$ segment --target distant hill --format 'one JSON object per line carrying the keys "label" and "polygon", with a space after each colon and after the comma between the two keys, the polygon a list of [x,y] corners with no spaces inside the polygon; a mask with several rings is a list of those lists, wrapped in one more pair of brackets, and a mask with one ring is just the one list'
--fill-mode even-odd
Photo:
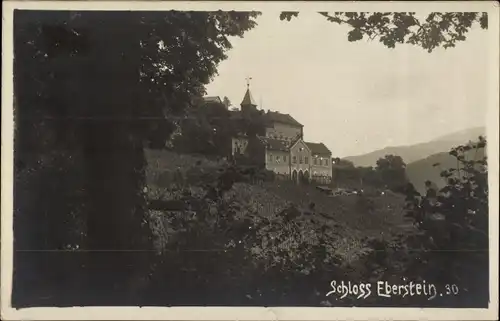
{"label": "distant hill", "polygon": [[407,146],[400,146],[388,147],[367,154],[343,158],[352,162],[357,166],[375,166],[378,159],[390,154],[401,156],[407,165],[408,164],[426,158],[432,155],[447,152],[452,148],[470,141],[476,141],[479,136],[485,135],[486,131],[485,127],[476,127],[453,133],[443,136],[428,142]]}
{"label": "distant hill", "polygon": [[[441,171],[450,168],[457,168],[457,160],[447,152],[441,152],[411,163],[407,165],[406,172],[410,181],[420,193],[425,192],[425,181],[428,180],[435,182],[438,188],[444,187],[445,181],[440,176]],[[469,151],[466,155],[466,159],[481,159],[484,155],[484,149],[479,149],[476,156],[474,151]],[[441,165],[435,167],[432,165],[438,163]]]}

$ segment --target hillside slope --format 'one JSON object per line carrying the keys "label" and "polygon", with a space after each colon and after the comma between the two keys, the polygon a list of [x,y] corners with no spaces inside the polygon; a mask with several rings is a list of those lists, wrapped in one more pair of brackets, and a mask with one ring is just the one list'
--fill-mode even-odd
{"label": "hillside slope", "polygon": [[363,155],[346,157],[345,159],[351,161],[357,166],[375,166],[378,159],[390,154],[401,156],[407,165],[408,164],[438,153],[447,152],[452,148],[462,144],[464,144],[471,140],[474,141],[481,135],[485,135],[486,129],[483,127],[476,127],[443,136],[428,142],[407,146],[398,146],[388,147],[368,153]]}
{"label": "hillside slope", "polygon": [[355,195],[345,196],[329,197],[319,191],[312,186],[301,186],[288,182],[273,182],[267,183],[263,186],[267,193],[276,195],[289,202],[295,204],[307,212],[311,204],[314,203],[314,210],[315,214],[334,221],[343,226],[352,233],[366,236],[383,237],[385,232],[388,235],[394,232],[401,231],[401,227],[405,225],[403,209],[404,205],[404,196],[392,193],[388,193],[384,196],[361,198]]}
{"label": "hillside slope", "polygon": [[[445,181],[440,176],[441,171],[450,168],[457,168],[457,160],[447,152],[441,152],[411,163],[407,165],[406,172],[410,181],[420,193],[425,192],[425,181],[429,180],[435,183],[439,188],[444,187]],[[481,159],[484,155],[484,149],[479,149],[476,155],[474,150],[466,153],[466,158],[470,160],[474,159]],[[432,165],[438,163],[441,165],[435,167]]]}
{"label": "hillside slope", "polygon": [[[329,197],[319,191],[313,186],[300,186],[287,181],[277,181],[254,185],[241,182],[235,184],[225,195],[223,201],[227,203],[230,208],[238,208],[239,213],[252,212],[264,217],[272,217],[277,215],[289,205],[294,204],[304,216],[326,225],[330,229],[339,235],[337,247],[340,252],[352,254],[364,246],[367,237],[380,238],[389,237],[395,233],[402,232],[406,227],[403,215],[404,196],[391,193],[383,197],[370,197],[366,199],[362,199],[354,195],[350,196]],[[192,200],[188,208],[211,207],[204,199],[207,192],[207,183],[213,182],[223,164],[207,160],[201,157],[182,155],[166,151],[146,151],[148,165],[147,174],[148,196],[150,200],[160,199],[172,203],[182,201],[187,192]],[[160,243],[169,242],[175,233],[169,226],[167,218],[169,214],[165,211],[151,210],[151,224]],[[359,244],[353,249],[352,244]],[[178,210],[183,211],[183,205]],[[158,248],[163,247],[158,242]],[[311,203],[315,204],[311,210]]]}

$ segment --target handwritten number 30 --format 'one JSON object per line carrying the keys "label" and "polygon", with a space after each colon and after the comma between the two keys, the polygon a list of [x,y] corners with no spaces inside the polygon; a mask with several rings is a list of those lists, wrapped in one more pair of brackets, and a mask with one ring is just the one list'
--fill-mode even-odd
{"label": "handwritten number 30", "polygon": [[447,284],[445,287],[446,289],[446,291],[448,295],[450,294],[457,295],[459,292],[458,286],[454,284],[451,285],[451,286]]}

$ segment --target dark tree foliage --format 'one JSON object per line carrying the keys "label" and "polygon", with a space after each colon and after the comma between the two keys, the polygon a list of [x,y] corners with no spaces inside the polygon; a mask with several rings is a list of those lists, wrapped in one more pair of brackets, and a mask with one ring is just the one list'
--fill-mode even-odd
{"label": "dark tree foliage", "polygon": [[372,167],[368,167],[357,167],[357,169],[359,173],[360,179],[362,180],[363,186],[368,185],[366,186],[371,186],[379,188],[384,186],[384,181],[380,171],[378,171]]}
{"label": "dark tree foliage", "polygon": [[194,109],[190,112],[188,117],[181,122],[179,128],[180,133],[174,138],[173,143],[175,149],[181,152],[188,153],[195,153],[214,156],[225,157],[230,156],[231,146],[231,138],[235,136],[239,131],[237,122],[231,118],[231,113],[223,103],[216,103],[211,102],[204,103]]}
{"label": "dark tree foliage", "polygon": [[[392,172],[388,169],[382,170],[378,168],[368,167],[356,166],[350,161],[333,157],[332,173],[335,184],[339,186],[357,187],[364,188],[369,187],[378,189],[390,185],[390,179],[392,179],[394,175],[387,175],[387,172]],[[383,162],[385,165],[385,158]]]}
{"label": "dark tree foliage", "polygon": [[[457,42],[466,40],[466,35],[476,23],[483,29],[488,29],[488,13],[470,12],[432,12],[424,19],[420,19],[414,12],[335,12],[331,14],[327,12],[318,12],[331,22],[352,27],[348,34],[348,41],[353,42],[366,38],[370,40],[378,39],[382,43],[389,48],[393,48],[398,44],[410,44],[418,46],[430,52],[439,47],[446,48],[455,47]],[[298,16],[299,12],[282,12],[279,19],[289,21],[294,17]]]}
{"label": "dark tree foliage", "polygon": [[380,158],[377,162],[375,169],[384,184],[390,189],[397,190],[402,187],[406,186],[408,180],[406,174],[406,165],[403,160],[400,156],[391,155],[387,155],[383,158]]}
{"label": "dark tree foliage", "polygon": [[197,106],[189,109],[187,117],[179,121],[179,133],[173,140],[174,149],[181,152],[188,153],[194,153],[213,156],[228,157],[231,155],[231,139],[239,134],[245,135],[254,143],[253,139],[258,135],[265,135],[265,120],[263,111],[259,110],[251,110],[233,113],[227,108],[225,103],[211,102],[203,102]]}
{"label": "dark tree foliage", "polygon": [[[15,116],[16,126],[15,146],[16,176],[35,171],[35,175],[56,171],[39,185],[28,177],[23,182],[45,196],[44,200],[29,197],[25,189],[15,188],[15,249],[35,250],[40,244],[47,244],[47,250],[64,249],[69,242],[61,223],[76,224],[69,214],[78,210],[83,221],[84,236],[77,255],[83,260],[75,274],[89,277],[82,284],[93,291],[88,296],[87,304],[118,304],[109,300],[141,295],[136,286],[141,283],[133,275],[148,276],[150,267],[151,239],[145,216],[143,145],[153,138],[155,142],[165,141],[174,128],[169,121],[172,116],[180,115],[193,104],[193,99],[203,94],[205,86],[215,74],[217,64],[226,58],[225,52],[232,47],[227,36],[240,36],[254,26],[257,13],[241,12],[126,12],[14,11],[15,44],[14,81],[16,104]],[[64,252],[49,258],[49,254],[25,254],[16,254],[15,266],[30,266],[28,273],[46,273],[41,267],[44,261],[56,258],[61,259],[50,264],[53,273],[66,269],[61,258]],[[15,275],[13,305],[34,300],[21,291],[30,285],[28,276],[20,271]],[[60,304],[64,293],[55,291],[57,285],[64,285],[64,280],[43,290]],[[42,221],[47,228],[44,233],[31,235],[26,232],[31,224],[36,228]],[[31,202],[31,210],[19,211],[23,202]],[[69,193],[78,200],[73,202],[64,196]],[[54,184],[50,193],[43,184]],[[83,182],[76,179],[84,174]],[[67,206],[56,208],[55,203]]]}
{"label": "dark tree foliage", "polygon": [[[439,278],[440,282],[447,284],[456,284],[464,292],[468,292],[467,298],[481,304],[487,303],[489,284],[489,241],[488,180],[487,157],[477,158],[478,150],[486,148],[486,139],[480,136],[477,142],[459,146],[450,150],[450,155],[457,159],[457,167],[441,171],[441,177],[448,183],[438,191],[434,190],[432,182],[426,184],[428,189],[425,195],[421,195],[410,187],[407,192],[407,200],[408,216],[413,219],[416,225],[421,232],[416,239],[416,245],[421,251],[421,262],[425,262],[424,267],[427,273],[432,273]],[[467,151],[475,151],[473,158],[467,159]]]}
{"label": "dark tree foliage", "polygon": [[354,162],[348,161],[350,160],[341,159],[337,157],[336,157],[332,159],[334,165],[339,168],[342,167],[351,168],[355,167],[353,163]]}

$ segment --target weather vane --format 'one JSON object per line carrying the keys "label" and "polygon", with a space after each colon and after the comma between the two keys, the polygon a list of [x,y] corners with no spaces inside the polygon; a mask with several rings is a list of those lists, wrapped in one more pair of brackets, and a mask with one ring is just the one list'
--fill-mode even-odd
{"label": "weather vane", "polygon": [[250,84],[250,80],[252,80],[252,77],[247,77],[245,78],[247,83],[247,88],[249,88]]}

